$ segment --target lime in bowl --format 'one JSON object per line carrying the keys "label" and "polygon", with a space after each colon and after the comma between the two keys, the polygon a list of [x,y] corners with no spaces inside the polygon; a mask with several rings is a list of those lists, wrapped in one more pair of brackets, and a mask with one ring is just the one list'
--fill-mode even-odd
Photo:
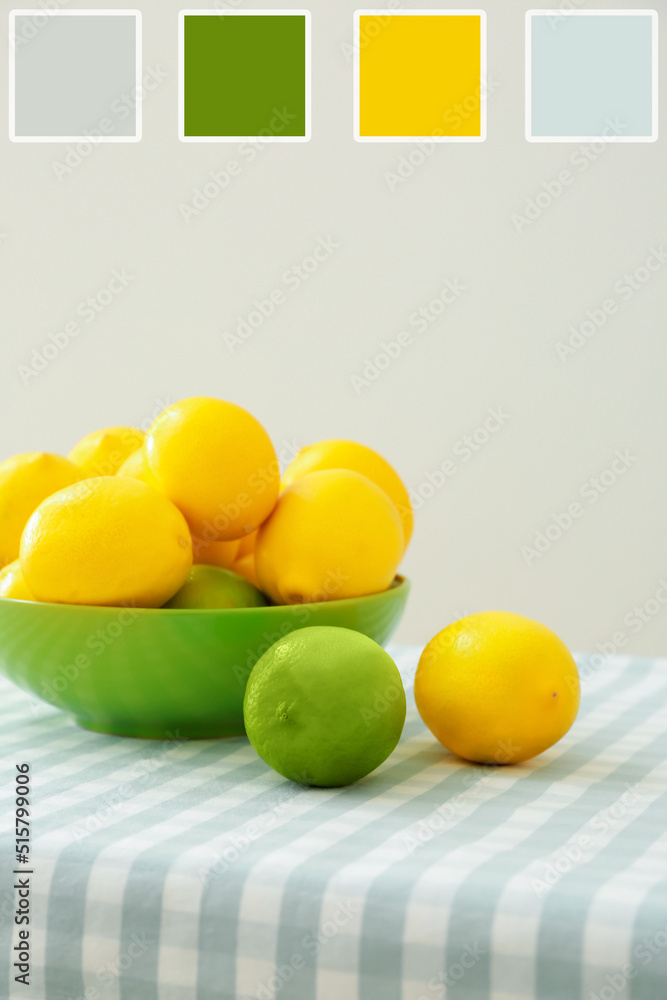
{"label": "lime in bowl", "polygon": [[399,623],[409,592],[409,581],[398,575],[389,589],[376,595],[312,604],[235,609],[200,610],[115,608],[41,603],[0,598],[0,671],[22,688],[67,713],[79,726],[102,733],[152,739],[187,739],[237,736],[243,734],[243,697],[252,666],[271,645],[288,632],[312,625],[338,626],[356,630],[384,645]]}

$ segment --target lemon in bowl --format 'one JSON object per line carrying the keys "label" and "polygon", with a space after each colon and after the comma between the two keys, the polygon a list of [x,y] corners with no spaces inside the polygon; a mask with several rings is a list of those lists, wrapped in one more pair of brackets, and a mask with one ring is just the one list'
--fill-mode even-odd
{"label": "lemon in bowl", "polygon": [[38,506],[50,495],[84,478],[85,474],[80,468],[62,456],[39,452],[18,454],[0,463],[0,568],[16,560],[19,555],[21,536],[28,520]]}
{"label": "lemon in bowl", "polygon": [[50,456],[21,456],[0,470],[0,525],[0,569],[10,563],[0,579],[0,670],[20,686],[61,708],[83,727],[106,733],[163,739],[240,735],[243,731],[243,696],[252,665],[276,642],[294,631],[317,625],[352,629],[382,644],[391,636],[405,606],[409,583],[395,574],[405,546],[405,533],[395,503],[375,479],[386,473],[365,461],[369,476],[350,468],[323,468],[299,475],[279,499],[280,471],[275,450],[264,427],[241,406],[208,397],[193,397],[169,406],[156,418],[145,436],[134,428],[114,427],[84,437],[67,459]]}
{"label": "lemon in bowl", "polygon": [[232,541],[252,532],[267,518],[273,508],[279,492],[279,467],[276,454],[268,434],[257,419],[237,404],[210,397],[192,397],[171,405],[159,415],[149,429],[143,448],[147,478],[170,499],[184,514],[194,535],[207,540]]}
{"label": "lemon in bowl", "polygon": [[254,564],[260,586],[276,603],[289,604],[353,597],[381,592],[389,586],[395,575],[404,550],[404,534],[399,515],[386,493],[367,477],[354,471],[336,469],[311,472],[297,479],[282,492],[274,509],[259,530],[254,551]]}
{"label": "lemon in bowl", "polygon": [[142,481],[121,476],[104,476],[81,481],[48,497],[31,516],[22,535],[20,551],[20,566],[28,588],[38,601],[103,606],[131,606],[159,608],[182,586],[192,566],[192,539],[184,516],[167,498]]}
{"label": "lemon in bowl", "polygon": [[97,476],[110,476],[116,474],[130,456],[142,447],[144,436],[143,432],[137,428],[122,426],[116,426],[89,433],[73,447],[68,456],[69,460],[80,467],[86,478]]}
{"label": "lemon in bowl", "polygon": [[410,496],[402,480],[396,471],[385,458],[369,447],[358,442],[341,439],[327,439],[305,447],[299,451],[282,476],[282,484],[285,488],[310,472],[339,469],[357,472],[367,477],[384,491],[393,503],[401,520],[404,534],[404,547],[407,548],[413,532],[414,518]]}

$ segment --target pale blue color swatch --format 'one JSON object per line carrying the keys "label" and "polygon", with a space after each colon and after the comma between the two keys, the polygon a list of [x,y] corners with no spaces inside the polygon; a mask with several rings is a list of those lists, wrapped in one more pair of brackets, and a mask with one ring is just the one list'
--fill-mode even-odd
{"label": "pale blue color swatch", "polygon": [[650,13],[626,15],[531,15],[531,112],[530,133],[532,137],[594,137],[601,136],[650,137],[652,133],[652,43],[653,19]]}

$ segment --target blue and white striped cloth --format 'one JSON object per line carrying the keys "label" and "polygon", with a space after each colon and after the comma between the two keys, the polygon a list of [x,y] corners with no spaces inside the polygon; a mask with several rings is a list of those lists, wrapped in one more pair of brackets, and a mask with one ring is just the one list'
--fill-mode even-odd
{"label": "blue and white striped cloth", "polygon": [[[267,768],[244,739],[190,743],[173,734],[162,744],[110,737],[79,730],[51,707],[36,702],[6,682],[0,682],[0,757],[4,769],[0,871],[0,998],[37,1000],[437,1000],[663,1000],[667,995],[667,662],[621,658],[600,662],[580,658],[584,690],[580,716],[568,736],[540,758],[517,767],[495,769],[471,766],[442,751],[411,706],[402,742],[392,757],[372,776],[346,789],[314,790],[294,786]],[[14,764],[30,761],[32,772],[31,986],[14,982],[11,956],[18,928],[14,926]],[[405,677],[414,672],[418,650],[393,649]]]}

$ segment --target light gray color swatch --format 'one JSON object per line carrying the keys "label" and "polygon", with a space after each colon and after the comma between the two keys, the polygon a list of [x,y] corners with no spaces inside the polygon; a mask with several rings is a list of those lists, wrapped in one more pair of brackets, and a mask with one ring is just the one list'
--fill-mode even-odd
{"label": "light gray color swatch", "polygon": [[626,15],[533,15],[531,22],[531,133],[533,137],[602,136],[620,134],[626,136],[650,136],[652,132],[652,18],[650,14]]}
{"label": "light gray color swatch", "polygon": [[77,15],[51,16],[38,23],[34,16],[17,15],[15,27],[15,135],[21,138],[75,137],[100,134],[118,137],[135,137],[137,133],[136,88],[137,23],[134,15]]}

